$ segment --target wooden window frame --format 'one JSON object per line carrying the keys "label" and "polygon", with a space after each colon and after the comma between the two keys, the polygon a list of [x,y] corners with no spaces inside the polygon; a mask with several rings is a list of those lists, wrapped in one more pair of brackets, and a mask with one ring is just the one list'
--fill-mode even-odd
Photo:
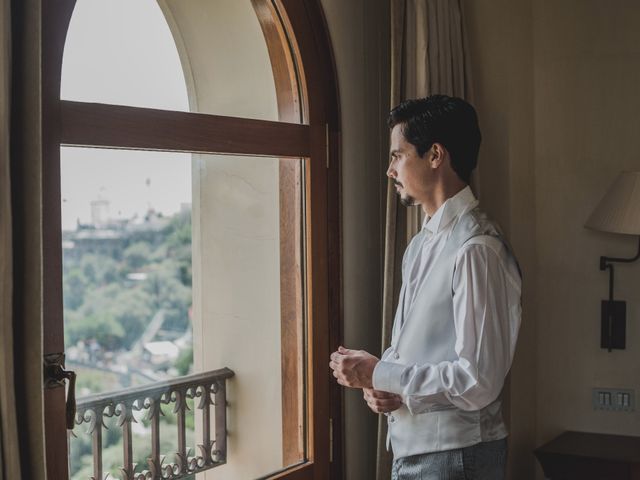
{"label": "wooden window frame", "polygon": [[[60,177],[60,145],[93,147],[252,155],[280,158],[280,177],[288,187],[280,191],[282,251],[289,254],[281,255],[282,371],[286,378],[307,376],[307,396],[283,383],[283,429],[283,460],[285,465],[300,457],[301,449],[297,433],[302,417],[306,416],[307,461],[268,477],[275,479],[342,479],[344,472],[343,457],[342,394],[329,373],[328,355],[341,341],[340,197],[339,112],[335,69],[327,30],[319,0],[251,0],[266,40],[276,86],[279,122],[60,100],[60,88],[63,50],[75,0],[43,0],[42,65],[43,206],[44,356],[64,352],[63,324]],[[64,417],[65,391],[60,388],[44,391],[46,456],[47,472],[51,478],[68,478],[66,432]],[[301,281],[298,270],[286,260],[301,238],[302,226],[291,227],[300,216],[300,193],[292,180],[301,174],[300,162],[290,162],[291,156],[305,160],[306,277],[307,345],[306,372],[302,371],[298,346],[303,334],[298,322],[303,310],[302,293],[289,294]]]}

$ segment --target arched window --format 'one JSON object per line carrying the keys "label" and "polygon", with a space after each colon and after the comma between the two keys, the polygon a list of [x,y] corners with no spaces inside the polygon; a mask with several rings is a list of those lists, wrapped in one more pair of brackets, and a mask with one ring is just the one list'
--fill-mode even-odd
{"label": "arched window", "polygon": [[338,139],[337,98],[331,56],[319,2],[312,0],[157,0],[68,0],[43,3],[43,77],[45,237],[45,362],[63,362],[78,374],[76,425],[67,445],[64,421],[65,393],[58,383],[45,390],[47,466],[51,478],[103,476],[122,466],[125,477],[184,478],[197,473],[199,478],[340,478],[339,443],[339,402],[327,368],[329,345],[339,341]]}

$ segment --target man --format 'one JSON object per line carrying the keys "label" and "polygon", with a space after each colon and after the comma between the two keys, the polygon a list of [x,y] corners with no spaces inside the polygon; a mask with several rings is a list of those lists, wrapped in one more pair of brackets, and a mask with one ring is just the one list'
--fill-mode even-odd
{"label": "man", "polygon": [[521,316],[520,299],[521,280],[518,265],[498,227],[481,212],[468,184],[476,164],[481,137],[475,110],[464,100],[441,95],[422,99],[406,101],[391,111],[389,118],[391,133],[390,164],[386,174],[392,179],[403,205],[420,205],[427,216],[422,229],[412,240],[405,253],[402,266],[402,287],[393,327],[391,345],[379,359],[367,352],[340,348],[331,355],[330,367],[339,384],[363,390],[364,398],[371,410],[388,416],[388,437],[394,453],[392,480],[443,479],[499,480],[505,477],[507,432],[501,415],[500,394],[513,357]]}

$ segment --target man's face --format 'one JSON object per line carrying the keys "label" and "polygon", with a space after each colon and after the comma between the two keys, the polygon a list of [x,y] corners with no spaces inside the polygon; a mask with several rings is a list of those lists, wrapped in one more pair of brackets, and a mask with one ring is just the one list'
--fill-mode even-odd
{"label": "man's face", "polygon": [[400,196],[401,203],[407,206],[420,204],[428,187],[429,180],[431,176],[428,159],[429,151],[422,157],[419,156],[415,146],[407,141],[402,132],[402,126],[399,124],[392,128],[391,134],[390,157],[390,163],[386,175],[394,180],[396,191]]}

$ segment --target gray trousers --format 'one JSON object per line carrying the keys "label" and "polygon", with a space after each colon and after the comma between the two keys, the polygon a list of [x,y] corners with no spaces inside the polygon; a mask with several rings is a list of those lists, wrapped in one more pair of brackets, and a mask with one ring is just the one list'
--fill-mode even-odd
{"label": "gray trousers", "polygon": [[504,480],[505,476],[507,452],[507,438],[500,440],[480,443],[469,447],[439,452],[423,454],[405,457],[394,460],[392,468],[392,480]]}

